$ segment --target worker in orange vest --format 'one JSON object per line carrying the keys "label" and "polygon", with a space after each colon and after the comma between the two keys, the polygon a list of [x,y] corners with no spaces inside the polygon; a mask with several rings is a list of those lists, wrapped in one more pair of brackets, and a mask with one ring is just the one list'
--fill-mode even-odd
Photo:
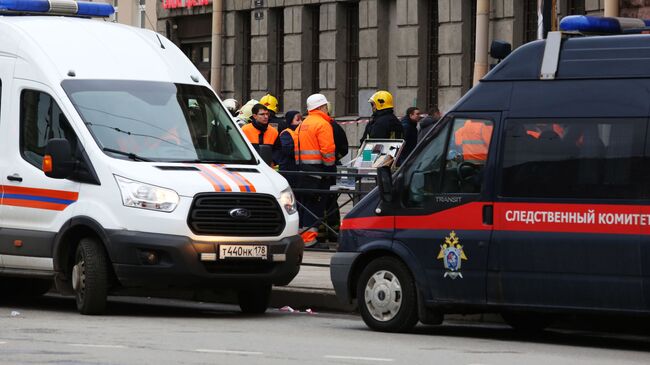
{"label": "worker in orange vest", "polygon": [[463,156],[463,161],[480,164],[484,164],[487,159],[488,151],[493,129],[493,126],[482,121],[468,119],[463,126],[456,131],[454,135],[456,145],[458,146]]}
{"label": "worker in orange vest", "polygon": [[[328,102],[325,96],[321,94],[313,94],[307,98],[308,115],[296,130],[295,145],[295,158],[299,171],[314,172],[336,172],[335,161],[335,146],[333,130],[328,112]],[[306,210],[303,214],[301,234],[306,247],[312,247],[317,245],[318,223],[323,218],[313,216],[324,214],[328,198],[323,194],[303,194],[302,203]],[[328,190],[331,184],[331,179],[317,175],[300,176],[298,187],[305,188]]]}
{"label": "worker in orange vest", "polygon": [[259,151],[259,145],[272,145],[273,157],[274,162],[280,160],[279,156],[281,153],[281,145],[278,137],[279,133],[275,128],[269,125],[269,111],[267,107],[261,104],[255,104],[252,109],[252,119],[251,123],[247,124],[242,127],[242,130],[255,149]]}

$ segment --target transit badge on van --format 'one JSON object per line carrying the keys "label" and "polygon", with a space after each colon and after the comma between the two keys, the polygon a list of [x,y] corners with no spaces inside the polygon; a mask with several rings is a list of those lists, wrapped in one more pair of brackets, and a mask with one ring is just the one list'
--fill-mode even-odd
{"label": "transit badge on van", "polygon": [[462,260],[467,260],[467,257],[464,252],[461,244],[460,246],[459,239],[453,230],[448,237],[445,237],[445,243],[441,245],[441,249],[438,255],[437,259],[442,259],[445,267],[446,271],[443,277],[449,277],[452,279],[463,278],[462,274],[460,271]]}

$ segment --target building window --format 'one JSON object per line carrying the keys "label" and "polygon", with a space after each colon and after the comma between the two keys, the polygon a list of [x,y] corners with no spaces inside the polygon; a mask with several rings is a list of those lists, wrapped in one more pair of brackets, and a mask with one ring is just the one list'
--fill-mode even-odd
{"label": "building window", "polygon": [[585,15],[586,13],[585,4],[585,0],[566,0],[560,3],[560,13],[561,17],[572,15]]}
{"label": "building window", "polygon": [[524,24],[525,28],[524,33],[524,44],[538,39],[538,0],[525,0],[524,5]]}
{"label": "building window", "polygon": [[463,33],[468,35],[467,41],[463,43],[463,56],[462,60],[463,64],[462,81],[461,79],[463,93],[472,88],[473,83],[476,43],[476,14],[477,8],[476,1],[470,1],[468,2],[463,2],[464,7],[463,10],[463,17],[464,21],[463,28]]}
{"label": "building window", "polygon": [[426,77],[425,79],[427,111],[437,106],[438,102],[437,85],[438,87],[438,5],[434,2],[427,2],[427,18],[426,59]]}
{"label": "building window", "polygon": [[568,15],[582,15],[586,14],[585,4],[585,0],[567,0],[568,11]]}
{"label": "building window", "polygon": [[346,46],[346,64],[345,115],[351,115],[358,114],[358,85],[359,63],[359,6],[357,2],[344,5],[344,11],[346,15],[346,35],[347,39]]}
{"label": "building window", "polygon": [[138,10],[139,14],[139,24],[140,28],[145,28],[146,24],[146,17],[145,0],[139,0]]}
{"label": "building window", "polygon": [[310,19],[310,30],[311,48],[310,58],[311,62],[311,90],[310,94],[318,93],[320,90],[320,78],[319,67],[320,61],[319,57],[320,43],[320,6],[310,6],[307,8]]}
{"label": "building window", "polygon": [[274,48],[275,46],[273,67],[275,76],[273,85],[270,85],[270,91],[278,100],[280,107],[284,106],[283,105],[284,79],[284,8],[272,8],[271,13],[273,20],[273,31],[270,33],[273,38],[274,36],[273,43]]}
{"label": "building window", "polygon": [[236,59],[235,72],[237,79],[235,86],[235,97],[240,99],[244,103],[251,99],[251,18],[252,14],[251,11],[241,11],[237,13],[235,44],[239,45],[235,49],[236,55]]}

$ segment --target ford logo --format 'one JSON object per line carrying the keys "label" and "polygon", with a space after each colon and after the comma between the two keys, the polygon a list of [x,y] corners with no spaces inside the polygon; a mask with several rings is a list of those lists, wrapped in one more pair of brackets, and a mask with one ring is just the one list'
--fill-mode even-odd
{"label": "ford logo", "polygon": [[229,211],[229,214],[233,219],[238,220],[246,220],[250,218],[251,217],[251,213],[248,209],[240,208],[236,208]]}

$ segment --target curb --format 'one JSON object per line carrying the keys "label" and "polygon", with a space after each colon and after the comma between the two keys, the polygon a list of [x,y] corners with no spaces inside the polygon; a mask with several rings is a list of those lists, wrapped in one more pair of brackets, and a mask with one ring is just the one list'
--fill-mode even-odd
{"label": "curb", "polygon": [[295,309],[312,309],[341,312],[350,312],[354,311],[354,306],[340,302],[337,298],[333,290],[292,287],[273,287],[270,306],[280,308],[285,306],[289,306]]}

